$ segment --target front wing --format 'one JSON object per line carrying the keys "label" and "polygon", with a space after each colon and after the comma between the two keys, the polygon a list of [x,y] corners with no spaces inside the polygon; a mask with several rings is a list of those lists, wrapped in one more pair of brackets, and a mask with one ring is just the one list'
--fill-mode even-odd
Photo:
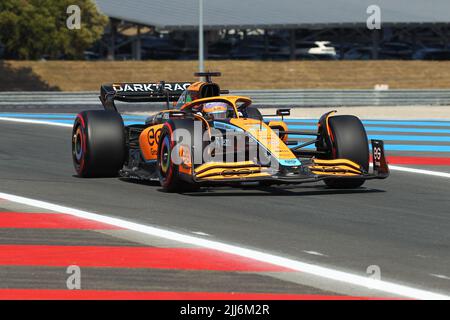
{"label": "front wing", "polygon": [[339,179],[383,179],[389,177],[389,170],[385,154],[383,141],[379,140],[371,140],[372,150],[373,167],[372,172],[366,172],[359,164],[347,159],[335,159],[331,160],[313,159],[302,159],[302,164],[294,172],[285,170],[281,167],[275,169],[271,167],[266,167],[258,165],[251,161],[247,161],[227,163],[216,162],[204,164],[195,169],[191,176],[194,183],[203,184],[217,184],[247,182],[258,181],[270,181],[281,184],[297,184],[309,182],[314,182],[328,178]]}

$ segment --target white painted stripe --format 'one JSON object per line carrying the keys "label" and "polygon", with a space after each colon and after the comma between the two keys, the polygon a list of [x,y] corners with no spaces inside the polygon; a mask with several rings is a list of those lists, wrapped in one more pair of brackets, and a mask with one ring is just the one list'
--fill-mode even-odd
{"label": "white painted stripe", "polygon": [[201,236],[207,236],[209,237],[210,235],[206,233],[199,231],[193,231],[190,233],[195,234]]}
{"label": "white painted stripe", "polygon": [[0,120],[4,121],[17,122],[21,123],[38,124],[48,125],[53,126],[68,127],[72,128],[73,126],[72,124],[60,123],[48,121],[35,120],[29,119],[13,118],[5,117],[1,117],[0,115]]}
{"label": "white painted stripe", "polygon": [[450,277],[446,276],[447,275],[435,274],[430,274],[430,276],[431,276],[442,279],[446,280],[450,280]]}
{"label": "white painted stripe", "polygon": [[303,250],[303,252],[308,254],[318,256],[322,256],[327,257],[327,255],[321,253],[316,251],[313,251]]}
{"label": "white painted stripe", "polygon": [[282,257],[258,251],[224,243],[205,239],[179,233],[155,227],[148,226],[121,219],[106,216],[46,202],[4,193],[0,193],[0,198],[15,202],[50,210],[100,222],[158,237],[211,249],[252,259],[313,275],[357,286],[374,289],[395,295],[416,299],[450,300],[450,296],[448,296],[406,286],[340,271],[333,269]]}
{"label": "white painted stripe", "polygon": [[391,170],[407,172],[434,176],[442,177],[446,178],[450,178],[450,173],[435,171],[421,169],[405,167],[399,166],[389,165],[389,169]]}

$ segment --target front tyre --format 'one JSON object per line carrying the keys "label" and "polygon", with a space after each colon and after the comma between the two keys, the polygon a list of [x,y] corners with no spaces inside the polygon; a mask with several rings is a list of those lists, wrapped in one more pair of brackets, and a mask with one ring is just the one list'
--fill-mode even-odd
{"label": "front tyre", "polygon": [[185,192],[194,191],[199,188],[195,185],[185,181],[180,178],[178,165],[174,164],[172,154],[176,144],[173,138],[173,129],[170,123],[166,123],[162,129],[160,136],[158,148],[157,169],[161,186],[165,192]]}
{"label": "front tyre", "polygon": [[[347,159],[359,164],[367,173],[369,169],[369,149],[366,131],[362,123],[357,117],[349,115],[343,115],[339,116],[333,116],[328,119],[328,123],[331,135],[332,146],[331,147],[331,155],[333,159]],[[330,178],[323,180],[328,187],[335,188],[339,188],[344,189],[361,187],[364,183],[366,179],[350,178]]]}
{"label": "front tyre", "polygon": [[87,178],[90,177],[114,177],[118,175],[118,171],[122,168],[125,157],[125,137],[123,121],[119,113],[110,111],[96,110],[82,112],[78,114],[75,120],[72,133],[72,157],[74,166],[78,176]]}

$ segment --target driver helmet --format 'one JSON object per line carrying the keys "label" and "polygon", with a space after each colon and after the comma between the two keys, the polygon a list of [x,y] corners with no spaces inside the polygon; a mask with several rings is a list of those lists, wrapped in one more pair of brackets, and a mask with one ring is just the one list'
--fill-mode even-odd
{"label": "driver helmet", "polygon": [[228,104],[227,104],[223,102],[209,102],[211,103],[206,103],[203,108],[203,113],[212,119],[226,119]]}

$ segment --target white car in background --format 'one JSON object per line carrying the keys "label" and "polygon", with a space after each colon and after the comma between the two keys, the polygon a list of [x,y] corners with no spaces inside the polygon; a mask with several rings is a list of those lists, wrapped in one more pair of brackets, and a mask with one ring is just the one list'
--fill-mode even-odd
{"label": "white car in background", "polygon": [[[300,41],[296,43],[295,55],[300,58],[306,59],[317,60],[326,60],[331,59],[333,60],[337,58],[336,49],[333,47],[328,45],[331,41]],[[285,48],[286,54],[289,54],[289,47]]]}
{"label": "white car in background", "polygon": [[336,51],[334,47],[328,46],[326,45],[330,44],[330,41],[317,41],[313,43],[318,46],[317,47],[313,47],[308,50],[308,53],[314,55],[325,55],[336,56]]}

